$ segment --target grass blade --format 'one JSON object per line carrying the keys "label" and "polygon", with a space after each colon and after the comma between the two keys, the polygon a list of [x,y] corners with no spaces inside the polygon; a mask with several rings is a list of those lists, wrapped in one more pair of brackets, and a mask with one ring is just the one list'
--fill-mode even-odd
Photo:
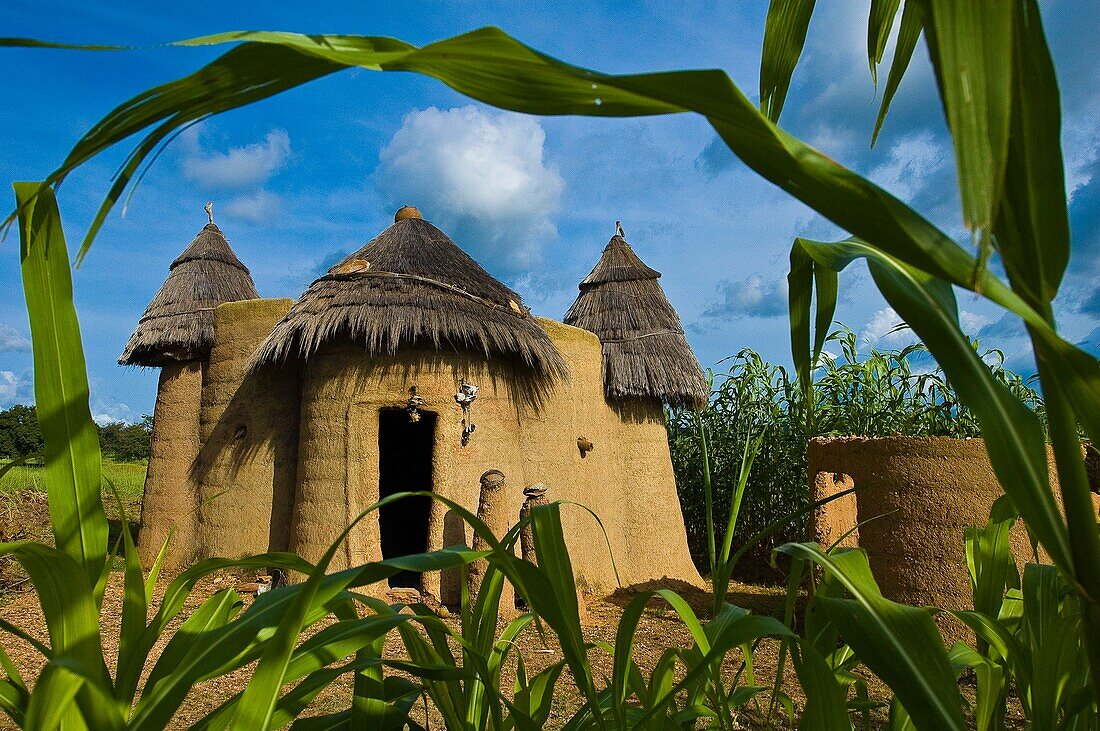
{"label": "grass blade", "polygon": [[803,49],[808,28],[816,0],[771,0],[766,19],[760,71],[760,110],[770,121],[775,122],[779,120],[793,73]]}
{"label": "grass blade", "polygon": [[57,546],[79,563],[94,586],[104,565],[107,549],[108,525],[101,498],[101,459],[97,428],[90,415],[87,376],[78,323],[72,300],[72,287],[67,249],[54,193],[36,183],[16,183],[16,201],[23,212],[19,217],[23,282],[31,330],[35,372],[35,396],[37,413],[44,440],[44,470],[53,532]]}

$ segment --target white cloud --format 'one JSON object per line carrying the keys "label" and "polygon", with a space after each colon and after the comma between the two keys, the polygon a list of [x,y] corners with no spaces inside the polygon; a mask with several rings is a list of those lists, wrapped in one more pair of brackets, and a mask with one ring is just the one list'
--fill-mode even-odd
{"label": "white cloud", "polygon": [[[875,312],[864,326],[860,334],[861,338],[871,347],[892,349],[901,348],[916,343],[919,339],[893,308],[888,307]],[[960,326],[964,334],[974,338],[982,328],[990,323],[990,319],[984,315],[962,309],[959,313]]]}
{"label": "white cloud", "polygon": [[182,137],[184,156],[181,162],[182,172],[185,177],[210,188],[231,189],[244,189],[262,185],[284,166],[292,153],[289,136],[283,129],[272,129],[262,141],[231,148],[224,152],[208,150],[202,143],[199,128],[190,128]]}
{"label": "white cloud", "polygon": [[21,380],[13,371],[0,371],[0,404],[6,407],[16,402],[22,390]]}
{"label": "white cloud", "polygon": [[918,341],[915,335],[894,309],[888,307],[875,312],[864,326],[860,336],[870,346],[878,348],[900,348]]}
{"label": "white cloud", "polygon": [[6,324],[0,323],[0,352],[16,352],[29,351],[31,348],[31,341],[19,331]]}
{"label": "white cloud", "polygon": [[215,213],[220,212],[228,217],[251,223],[261,223],[270,222],[279,215],[283,208],[281,196],[266,190],[261,189],[251,193],[235,197],[215,209]]}
{"label": "white cloud", "polygon": [[490,264],[518,271],[538,262],[542,243],[558,236],[552,217],[558,211],[565,183],[557,168],[544,160],[545,132],[538,120],[512,113],[485,111],[471,105],[444,111],[434,107],[409,113],[388,145],[380,152],[380,164],[373,178],[387,201],[394,208],[404,204],[416,205],[427,219],[436,223],[461,246]]}

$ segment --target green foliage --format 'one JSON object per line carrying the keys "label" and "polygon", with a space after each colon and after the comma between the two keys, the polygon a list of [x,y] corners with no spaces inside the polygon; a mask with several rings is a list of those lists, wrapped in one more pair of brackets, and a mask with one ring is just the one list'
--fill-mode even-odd
{"label": "green foliage", "polygon": [[[35,406],[18,404],[0,412],[0,456],[12,459],[43,452],[44,442]],[[135,462],[148,459],[153,417],[146,415],[140,424],[129,424],[120,421],[97,426],[101,450],[104,456],[118,462]]]}
{"label": "green foliage", "polygon": [[0,456],[12,459],[42,452],[44,443],[35,407],[17,404],[0,412]]}
{"label": "green foliage", "polygon": [[[997,694],[1009,672],[1024,691],[1035,727],[1089,727],[1100,690],[1100,542],[1077,433],[1100,442],[1100,362],[1059,336],[1052,308],[1070,254],[1056,78],[1035,0],[990,3],[919,0],[905,3],[899,42],[875,132],[923,32],[952,138],[964,214],[977,246],[970,252],[896,198],[776,127],[812,14],[812,1],[772,0],[761,68],[763,113],[719,70],[611,76],[561,63],[490,27],[420,48],[393,39],[261,32],[230,33],[182,41],[180,45],[237,44],[196,73],[144,93],[117,108],[85,135],[46,183],[18,187],[24,281],[31,321],[50,507],[58,550],[21,542],[0,547],[20,560],[38,590],[52,635],[44,670],[30,691],[3,657],[0,703],[17,722],[30,726],[163,727],[196,681],[261,660],[241,706],[212,725],[272,724],[293,718],[313,689],[343,672],[357,673],[357,695],[346,717],[321,720],[330,725],[399,713],[409,690],[379,681],[376,648],[384,614],[351,619],[355,590],[402,568],[431,569],[459,566],[483,555],[454,549],[325,575],[287,555],[269,555],[254,560],[309,573],[307,583],[273,592],[239,614],[232,592],[207,601],[182,624],[136,696],[147,654],[201,573],[233,562],[202,563],[173,587],[150,624],[144,618],[151,584],[136,571],[126,532],[127,602],[122,627],[127,643],[113,680],[101,653],[97,611],[106,562],[106,523],[99,497],[100,453],[87,408],[87,389],[60,228],[50,187],[92,157],[139,132],[147,133],[124,163],[83,243],[83,257],[108,213],[166,140],[187,125],[348,68],[422,72],[479,101],[524,113],[620,116],[697,112],[748,166],[854,236],[838,243],[795,241],[789,278],[792,347],[804,434],[827,430],[834,415],[817,410],[813,382],[837,300],[838,273],[856,260],[866,262],[878,289],[925,343],[985,439],[992,465],[1013,505],[1057,566],[1025,570],[1019,602],[1009,591],[1001,607],[1019,606],[1022,650],[994,645],[1010,633],[986,632],[982,639],[1009,663],[963,647],[946,653],[926,612],[882,599],[860,553],[789,544],[785,553],[820,567],[825,589],[812,595],[819,631],[788,645],[805,688],[814,692],[809,719],[839,719],[828,675],[865,705],[846,656],[817,639],[843,636],[848,652],[892,686],[891,727],[958,728],[964,723],[954,672],[971,666],[986,699],[975,712],[982,727],[997,723]],[[556,505],[532,511],[541,567],[523,564],[490,535],[488,561],[511,581],[557,638],[586,703],[568,727],[660,727],[706,719],[724,728],[734,724],[731,711],[756,693],[755,687],[721,684],[720,662],[731,647],[790,632],[779,624],[725,605],[705,626],[671,593],[661,593],[693,633],[693,647],[668,651],[647,679],[622,653],[632,638],[630,624],[622,628],[612,683],[595,680],[577,618],[576,598]],[[959,327],[954,288],[968,290],[1021,319],[1032,338],[1047,425],[980,356]],[[489,717],[494,727],[532,727],[537,717],[516,712],[542,708],[551,679],[535,677],[500,714],[482,715],[480,700],[494,695],[490,661],[481,645],[464,653],[459,698],[467,712],[450,723],[462,729]],[[345,613],[357,640],[338,648],[357,654],[352,664],[314,669],[330,656],[294,638],[329,612]],[[873,1],[868,26],[868,59],[873,70],[900,4]],[[1045,436],[1054,449],[1065,514],[1055,508],[1046,462]],[[400,667],[419,679],[444,677],[434,665],[412,661]],[[868,394],[870,413],[891,403],[896,393]],[[972,563],[985,569],[989,544],[972,545]],[[1004,266],[1005,282],[987,264],[995,255]],[[4,45],[49,45],[10,38]],[[303,684],[283,694],[284,684],[300,678]]]}
{"label": "green foliage", "polygon": [[[975,412],[967,406],[922,345],[893,350],[859,347],[858,335],[843,326],[828,336],[810,390],[812,420],[808,420],[805,393],[783,366],[765,362],[757,353],[746,349],[729,359],[729,371],[715,378],[709,407],[699,414],[674,408],[668,415],[670,449],[692,554],[700,568],[708,567],[706,503],[706,481],[708,465],[715,515],[728,515],[740,482],[742,450],[756,436],[760,441],[744,493],[733,544],[741,547],[773,522],[803,510],[808,503],[805,452],[807,439],[822,435],[978,437],[982,432]],[[755,580],[780,580],[780,575],[769,568],[766,556],[773,547],[805,537],[805,520],[790,520],[784,529],[760,541],[736,570],[739,578]],[[979,355],[989,368],[993,379],[1043,419],[1045,415],[1044,402],[1029,380],[1003,367],[1002,353],[989,349]],[[707,460],[701,453],[698,422],[705,428],[708,448]]]}
{"label": "green foliage", "polygon": [[105,457],[118,462],[135,462],[148,459],[152,431],[151,422],[144,422],[140,424],[127,424],[123,422],[114,422],[99,427],[99,438],[101,450]]}

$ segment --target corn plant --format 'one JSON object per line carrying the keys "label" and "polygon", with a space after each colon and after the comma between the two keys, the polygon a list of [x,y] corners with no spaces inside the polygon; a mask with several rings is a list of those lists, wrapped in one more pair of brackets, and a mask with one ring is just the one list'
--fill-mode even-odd
{"label": "corn plant", "polygon": [[[1015,507],[1081,603],[1080,635],[1092,669],[1100,664],[1100,542],[1078,439],[1078,427],[1093,441],[1100,439],[1100,363],[1058,335],[1052,306],[1069,258],[1070,245],[1060,135],[1060,98],[1036,0],[965,1],[913,0],[905,4],[872,2],[868,26],[868,58],[873,70],[882,59],[886,39],[900,12],[899,41],[876,126],[880,125],[923,33],[955,150],[964,218],[974,237],[975,251],[962,247],[900,200],[781,130],[777,124],[813,11],[812,0],[773,0],[769,9],[761,69],[761,102],[758,109],[721,70],[611,75],[567,65],[523,45],[491,27],[419,48],[391,38],[258,32],[227,33],[181,41],[180,45],[236,44],[230,51],[191,75],[152,89],[119,106],[85,135],[62,164],[36,190],[41,194],[90,158],[135,133],[147,132],[121,168],[76,257],[86,254],[105,217],[157,150],[183,126],[349,68],[416,72],[435,77],[461,93],[496,106],[527,113],[626,116],[694,112],[703,115],[730,149],[749,167],[853,235],[841,243],[796,240],[790,259],[791,337],[801,387],[806,391],[835,309],[838,272],[857,259],[865,260],[880,291],[932,352],[965,405],[976,414],[994,469]],[[804,547],[791,550],[838,576],[851,599],[830,598],[821,604],[863,662],[890,684],[914,725],[925,728],[963,728],[962,713],[950,659],[916,610],[880,601],[857,552],[831,557]],[[1022,319],[1032,340],[1065,514],[1059,513],[1048,483],[1043,429],[1036,415],[995,378],[960,329],[953,286],[969,290]],[[99,509],[87,505],[54,518],[59,543],[93,587],[98,580]],[[91,462],[70,478],[73,485],[97,480]],[[994,255],[1004,267],[1006,282],[987,266]],[[1093,695],[1100,695],[1100,673],[1090,672]],[[83,427],[65,435],[82,443],[88,438]],[[30,209],[35,191],[27,191],[19,210]],[[817,307],[811,343],[811,301],[816,291]],[[50,45],[13,38],[8,45]]]}

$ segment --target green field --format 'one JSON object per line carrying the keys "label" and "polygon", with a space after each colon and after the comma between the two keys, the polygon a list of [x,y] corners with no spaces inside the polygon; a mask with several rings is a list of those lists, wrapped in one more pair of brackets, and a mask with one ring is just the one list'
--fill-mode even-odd
{"label": "green field", "polygon": [[[139,502],[142,495],[147,466],[145,462],[133,463],[121,463],[104,460],[102,469],[104,478],[114,484],[124,502]],[[41,464],[28,464],[13,468],[0,479],[0,493],[13,493],[26,490],[45,491],[44,471]]]}

